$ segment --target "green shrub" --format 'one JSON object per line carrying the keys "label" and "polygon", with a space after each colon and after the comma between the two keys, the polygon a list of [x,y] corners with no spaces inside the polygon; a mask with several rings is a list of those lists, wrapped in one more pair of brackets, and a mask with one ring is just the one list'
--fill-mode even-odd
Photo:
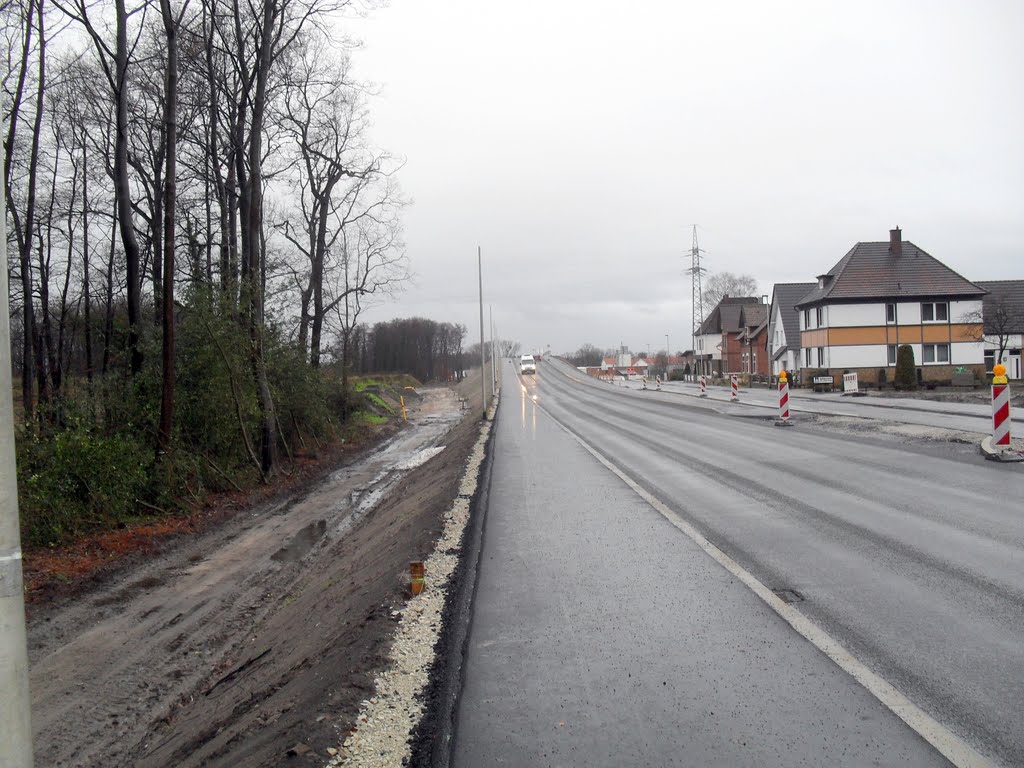
{"label": "green shrub", "polygon": [[906,390],[913,390],[917,388],[916,371],[913,349],[910,345],[899,345],[897,352],[897,359],[895,377],[895,382],[897,389]]}
{"label": "green shrub", "polygon": [[50,546],[95,529],[112,526],[136,516],[137,499],[145,494],[151,463],[151,452],[143,442],[124,434],[105,436],[81,427],[71,427],[44,440],[31,433],[21,433],[18,442],[18,465],[22,538],[28,544]]}

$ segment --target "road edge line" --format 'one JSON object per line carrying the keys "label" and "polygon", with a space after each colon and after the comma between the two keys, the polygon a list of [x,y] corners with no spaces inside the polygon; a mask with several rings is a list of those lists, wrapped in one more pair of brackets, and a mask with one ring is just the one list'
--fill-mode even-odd
{"label": "road edge line", "polygon": [[998,764],[987,758],[917,706],[904,694],[861,662],[837,640],[775,594],[752,574],[719,548],[673,510],[645,489],[630,476],[542,406],[545,413],[596,459],[664,517],[667,521],[687,536],[706,553],[744,584],[800,635],[828,657],[954,765],[958,768],[998,768]]}

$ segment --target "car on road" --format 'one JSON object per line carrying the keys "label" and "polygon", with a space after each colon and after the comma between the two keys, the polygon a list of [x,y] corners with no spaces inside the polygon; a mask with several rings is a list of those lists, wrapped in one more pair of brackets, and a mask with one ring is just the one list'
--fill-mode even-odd
{"label": "car on road", "polygon": [[520,373],[524,375],[527,374],[536,374],[536,361],[532,355],[522,355],[520,361]]}

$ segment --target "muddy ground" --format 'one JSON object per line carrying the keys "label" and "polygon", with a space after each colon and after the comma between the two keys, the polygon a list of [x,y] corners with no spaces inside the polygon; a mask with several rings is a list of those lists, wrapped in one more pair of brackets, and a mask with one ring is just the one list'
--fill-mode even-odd
{"label": "muddy ground", "polygon": [[29,630],[36,759],[38,766],[264,766],[324,764],[351,728],[361,701],[371,695],[374,676],[383,663],[394,624],[391,611],[406,599],[408,561],[425,558],[432,548],[479,429],[475,402],[465,411],[452,389],[422,389],[422,399],[413,399],[409,426],[364,457],[348,462],[304,491],[250,508],[198,536],[187,537],[70,599],[32,607]]}

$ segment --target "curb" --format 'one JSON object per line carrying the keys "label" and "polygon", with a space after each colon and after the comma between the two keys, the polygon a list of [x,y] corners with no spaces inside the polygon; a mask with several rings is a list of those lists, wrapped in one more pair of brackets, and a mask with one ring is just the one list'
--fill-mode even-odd
{"label": "curb", "polygon": [[1001,463],[1011,463],[1024,462],[1024,452],[1009,449],[1005,450],[996,449],[992,444],[992,436],[987,436],[979,444],[980,450],[985,459]]}

